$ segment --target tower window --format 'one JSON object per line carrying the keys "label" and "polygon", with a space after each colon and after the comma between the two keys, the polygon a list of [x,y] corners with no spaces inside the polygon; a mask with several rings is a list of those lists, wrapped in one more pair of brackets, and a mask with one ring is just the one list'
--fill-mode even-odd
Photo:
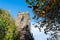
{"label": "tower window", "polygon": [[25,20],[24,19],[24,16],[23,15],[21,21]]}

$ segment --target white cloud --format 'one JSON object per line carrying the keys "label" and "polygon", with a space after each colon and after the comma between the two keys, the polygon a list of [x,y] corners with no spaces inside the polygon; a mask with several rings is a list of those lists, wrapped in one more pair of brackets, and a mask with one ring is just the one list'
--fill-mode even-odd
{"label": "white cloud", "polygon": [[[45,35],[43,31],[41,33],[38,28],[35,28],[31,23],[31,31],[33,34],[35,40],[47,40],[47,35]],[[42,28],[42,30],[43,30],[43,29]]]}

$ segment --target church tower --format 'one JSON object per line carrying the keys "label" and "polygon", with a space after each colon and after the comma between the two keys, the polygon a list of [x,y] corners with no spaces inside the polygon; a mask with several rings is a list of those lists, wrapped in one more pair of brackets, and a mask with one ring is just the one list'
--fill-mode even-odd
{"label": "church tower", "polygon": [[20,31],[20,40],[33,40],[33,38],[30,32],[31,23],[30,22],[30,17],[29,12],[21,12],[23,13],[18,13],[18,19],[16,21],[17,29],[19,33]]}

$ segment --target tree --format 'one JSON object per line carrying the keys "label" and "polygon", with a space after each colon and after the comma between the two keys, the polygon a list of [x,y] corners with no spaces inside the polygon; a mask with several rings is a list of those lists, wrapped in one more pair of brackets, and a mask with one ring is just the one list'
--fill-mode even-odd
{"label": "tree", "polygon": [[[41,27],[42,27],[46,24],[47,24],[45,30],[44,30],[46,34],[48,31],[53,31],[55,33],[60,30],[60,0],[26,0],[26,3],[30,5],[28,6],[30,9],[31,7],[34,13],[34,19],[38,19],[37,20],[41,17],[45,19],[41,22],[40,28]],[[40,23],[39,22],[41,21],[38,21],[39,25]],[[54,28],[54,26],[55,26],[55,27]]]}
{"label": "tree", "polygon": [[[0,40],[13,40],[17,38],[17,36],[16,38],[17,34],[15,33],[16,31],[16,27],[14,18],[9,14],[9,11],[4,10],[0,9]],[[18,40],[19,39],[17,39],[17,40]]]}

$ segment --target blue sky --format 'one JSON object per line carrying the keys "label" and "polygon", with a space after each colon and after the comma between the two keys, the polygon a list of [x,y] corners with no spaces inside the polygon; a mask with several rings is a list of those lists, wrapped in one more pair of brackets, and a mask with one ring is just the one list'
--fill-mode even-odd
{"label": "blue sky", "polygon": [[10,10],[11,15],[13,15],[16,20],[18,13],[19,12],[24,12],[29,11],[30,13],[31,18],[33,15],[32,14],[32,10],[26,6],[28,6],[28,4],[26,4],[25,0],[0,0],[0,9],[9,10]]}

